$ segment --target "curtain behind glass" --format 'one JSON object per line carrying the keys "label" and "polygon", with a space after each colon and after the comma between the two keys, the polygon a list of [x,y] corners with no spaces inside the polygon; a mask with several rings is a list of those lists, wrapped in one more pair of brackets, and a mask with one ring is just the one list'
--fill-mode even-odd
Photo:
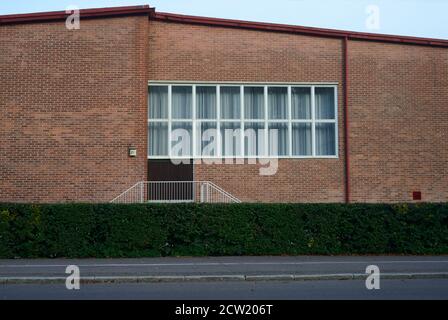
{"label": "curtain behind glass", "polygon": [[[218,142],[214,140],[218,138],[218,134],[216,130],[217,126],[216,122],[198,122],[196,125],[196,156],[216,156],[219,149]],[[204,148],[210,144],[214,144],[215,146],[213,153],[204,154]]]}
{"label": "curtain behind glass", "polygon": [[197,119],[216,119],[217,114],[216,111],[216,86],[196,86],[196,115]]}
{"label": "curtain behind glass", "polygon": [[316,115],[316,119],[335,119],[335,105],[334,88],[318,87],[315,90],[315,101]]}
{"label": "curtain behind glass", "polygon": [[269,123],[269,154],[272,156],[283,156],[288,155],[288,146],[289,142],[288,131],[288,123]]}
{"label": "curtain behind glass", "polygon": [[292,123],[292,156],[312,156],[312,142],[311,123]]}
{"label": "curtain behind glass", "polygon": [[222,155],[227,156],[241,156],[241,124],[238,122],[222,122],[220,126],[221,136],[221,149]]}
{"label": "curtain behind glass", "polygon": [[265,155],[265,144],[264,133],[265,131],[263,122],[245,122],[244,135],[244,156],[250,156]]}
{"label": "curtain behind glass", "polygon": [[221,113],[221,119],[240,119],[240,106],[241,102],[240,95],[240,87],[230,87],[224,86],[220,88],[220,97],[221,103],[220,107]]}
{"label": "curtain behind glass", "polygon": [[149,123],[148,139],[149,147],[148,145],[149,156],[168,156],[168,124],[164,122]]}
{"label": "curtain behind glass", "polygon": [[244,109],[245,119],[264,119],[264,87],[244,87]]}
{"label": "curtain behind glass", "polygon": [[288,117],[287,111],[288,107],[287,96],[288,98],[287,87],[268,87],[268,103],[269,119],[287,119]]}
{"label": "curtain behind glass", "polygon": [[150,98],[149,103],[149,112],[148,112],[150,119],[166,119],[168,116],[168,86],[149,86],[149,94]]}
{"label": "curtain behind glass", "polygon": [[192,86],[172,86],[172,119],[192,119]]}
{"label": "curtain behind glass", "polygon": [[292,95],[292,119],[311,119],[311,89],[308,87],[292,87],[291,93]]}
{"label": "curtain behind glass", "polygon": [[[171,135],[172,135],[171,142],[171,156],[192,156],[192,122],[173,122],[171,129],[172,130]],[[182,146],[182,150],[176,149],[175,146]]]}
{"label": "curtain behind glass", "polygon": [[335,123],[317,123],[315,128],[316,132],[316,155],[331,156],[336,156],[335,145]]}

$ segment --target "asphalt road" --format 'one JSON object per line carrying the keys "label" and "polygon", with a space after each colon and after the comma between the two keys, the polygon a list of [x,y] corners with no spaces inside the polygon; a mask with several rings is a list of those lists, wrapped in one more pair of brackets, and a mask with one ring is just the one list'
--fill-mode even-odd
{"label": "asphalt road", "polygon": [[345,299],[365,300],[378,299],[392,299],[396,300],[407,299],[415,300],[436,299],[448,300],[448,279],[415,279],[411,280],[381,280],[379,290],[367,290],[363,280],[345,280],[335,281],[331,280],[317,281],[277,281],[249,282],[245,281],[237,282],[201,282],[114,284],[82,284],[80,290],[67,290],[64,284],[54,284],[50,285],[42,284],[5,285],[0,285],[0,299],[36,299],[40,300],[51,299],[106,299],[159,300],[208,300],[212,299],[227,300],[273,300],[280,299],[284,300]]}
{"label": "asphalt road", "polygon": [[65,270],[68,265],[77,265],[80,269],[81,277],[86,276],[178,276],[189,275],[193,276],[208,275],[265,275],[292,274],[297,275],[324,274],[364,274],[368,265],[377,265],[382,273],[448,273],[448,256],[339,256],[335,257],[325,256],[266,257],[215,257],[193,258],[172,258],[118,259],[45,259],[29,260],[25,259],[9,260],[0,260],[0,277],[49,277],[53,276],[66,277]]}
{"label": "asphalt road", "polygon": [[[232,299],[352,299],[448,299],[448,256],[364,256],[360,257],[300,256],[296,257],[222,257],[176,258],[118,259],[76,259],[0,260],[0,299],[181,299]],[[66,272],[67,265],[77,265],[80,270],[80,278],[89,277],[126,278],[119,283],[81,283],[81,290],[67,290],[65,286]],[[327,275],[354,274],[366,276],[366,268],[369,264],[379,266],[381,277],[381,290],[367,290],[364,280],[322,280]],[[248,280],[250,276],[260,276],[268,280],[270,275],[291,275],[295,278],[305,276],[308,281],[294,281],[272,277],[270,281]],[[167,282],[152,282],[130,283],[129,277],[173,277]],[[203,276],[241,276],[247,281],[217,281]],[[41,283],[30,283],[26,284],[9,279],[22,279],[29,277],[43,279]],[[419,275],[412,279],[392,279],[386,275],[407,274]],[[61,278],[55,283],[49,283],[47,279],[53,277]],[[190,276],[189,281],[177,279]],[[436,278],[435,273],[444,275]]]}

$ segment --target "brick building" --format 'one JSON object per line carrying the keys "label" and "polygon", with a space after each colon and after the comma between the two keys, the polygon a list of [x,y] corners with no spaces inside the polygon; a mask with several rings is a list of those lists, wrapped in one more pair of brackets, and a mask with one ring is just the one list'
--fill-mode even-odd
{"label": "brick building", "polygon": [[[381,35],[160,13],[146,6],[80,10],[80,29],[66,29],[67,13],[61,12],[0,16],[0,202],[108,202],[140,181],[210,181],[242,201],[275,202],[442,202],[448,199],[448,40]],[[216,144],[208,160],[236,158],[233,164],[200,162],[207,144],[200,140],[207,128],[222,133],[209,139]],[[172,133],[177,129],[191,134],[191,149],[178,154],[173,151]],[[278,160],[275,175],[261,175],[259,169],[265,165],[256,158]],[[167,159],[196,159],[194,163],[175,165]],[[258,133],[252,146],[245,131],[250,129]],[[241,134],[226,137],[225,129],[240,130]],[[164,199],[148,195],[147,189],[141,199],[150,200]],[[270,144],[276,144],[275,154],[271,154]],[[228,139],[235,143],[233,148],[226,145]],[[275,129],[276,135],[271,136],[270,129]]]}

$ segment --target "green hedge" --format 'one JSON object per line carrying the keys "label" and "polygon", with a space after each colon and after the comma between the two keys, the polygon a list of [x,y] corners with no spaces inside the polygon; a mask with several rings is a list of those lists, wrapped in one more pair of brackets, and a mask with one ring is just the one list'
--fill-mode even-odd
{"label": "green hedge", "polygon": [[0,258],[67,257],[127,257],[225,255],[292,255],[315,254],[333,255],[340,254],[448,254],[448,204],[388,205],[298,204],[269,204],[200,205],[195,204],[145,205],[79,204],[32,205],[27,204],[0,204]]}

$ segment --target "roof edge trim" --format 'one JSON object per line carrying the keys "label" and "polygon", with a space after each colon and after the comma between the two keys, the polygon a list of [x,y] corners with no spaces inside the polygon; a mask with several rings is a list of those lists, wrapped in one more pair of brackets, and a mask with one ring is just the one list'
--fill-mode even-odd
{"label": "roof edge trim", "polygon": [[307,27],[292,25],[249,21],[228,19],[195,16],[158,12],[154,12],[150,15],[151,19],[162,21],[184,23],[228,27],[267,31],[283,32],[325,37],[340,38],[346,38],[353,40],[365,40],[406,44],[413,44],[431,46],[448,47],[448,40],[416,37],[368,33],[328,29],[311,27]]}
{"label": "roof edge trim", "polygon": [[[140,6],[112,7],[106,8],[79,9],[81,18],[111,17],[116,16],[133,15],[144,14],[149,15],[153,13],[154,9],[149,7],[149,5],[142,5]],[[0,15],[0,25],[9,24],[14,24],[32,22],[54,21],[66,19],[71,13],[67,13],[64,11],[54,11],[50,12],[29,13],[23,14]]]}
{"label": "roof edge trim", "polygon": [[[195,16],[169,13],[161,12],[157,12],[148,5],[142,5],[138,6],[108,7],[104,8],[80,9],[81,18],[112,17],[116,16],[137,15],[148,15],[150,19],[162,21],[203,25],[246,29],[279,32],[292,33],[315,36],[338,38],[346,38],[352,40],[362,40],[405,44],[409,44],[442,47],[448,47],[448,40],[406,36],[380,34],[338,30],[282,24],[249,21],[217,18]],[[63,20],[71,14],[64,11],[55,11],[51,12],[46,12],[19,14],[0,15],[0,25]]]}

